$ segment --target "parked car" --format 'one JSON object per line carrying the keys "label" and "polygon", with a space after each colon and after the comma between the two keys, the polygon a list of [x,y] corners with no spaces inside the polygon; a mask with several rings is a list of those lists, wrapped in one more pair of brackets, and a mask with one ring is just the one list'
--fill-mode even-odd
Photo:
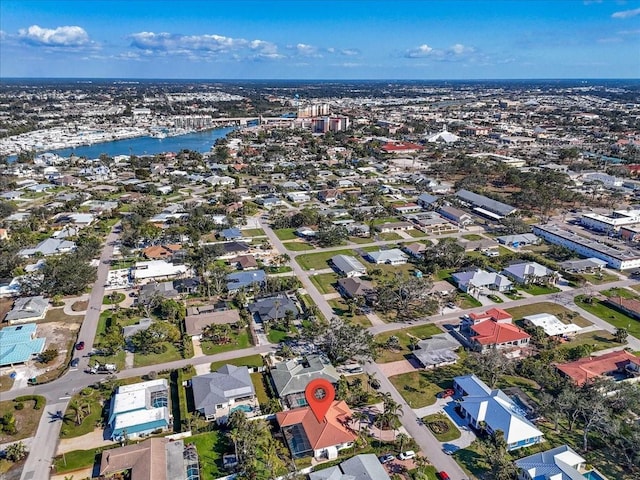
{"label": "parked car", "polygon": [[450,478],[448,474],[444,471],[441,471],[437,473],[438,478],[441,480],[450,480]]}
{"label": "parked car", "polygon": [[410,450],[408,451],[406,451],[399,454],[399,459],[402,460],[406,460],[410,459],[415,458],[416,454],[414,451]]}
{"label": "parked car", "polygon": [[379,460],[381,464],[385,464],[395,460],[396,457],[394,455],[390,454],[386,454],[379,457]]}
{"label": "parked car", "polygon": [[85,342],[83,341],[81,341],[77,343],[75,348],[77,349],[75,350],[83,350],[85,346]]}
{"label": "parked car", "polygon": [[445,389],[437,394],[438,398],[447,398],[453,396],[455,393],[456,392],[452,389]]}
{"label": "parked car", "polygon": [[460,449],[460,447],[454,445],[450,445],[443,448],[443,452],[448,455],[453,455],[456,451]]}
{"label": "parked car", "polygon": [[80,359],[78,358],[73,358],[70,364],[71,367],[77,367],[79,363]]}

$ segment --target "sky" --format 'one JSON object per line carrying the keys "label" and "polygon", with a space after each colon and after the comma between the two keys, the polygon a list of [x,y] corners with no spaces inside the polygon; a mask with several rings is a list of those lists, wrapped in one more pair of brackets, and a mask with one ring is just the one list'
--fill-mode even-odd
{"label": "sky", "polygon": [[151,1],[131,0],[1,0],[0,5],[0,77],[158,78],[193,79],[393,79],[397,80],[583,78],[640,78],[640,0],[483,0],[450,1],[290,0],[286,1],[254,0]]}

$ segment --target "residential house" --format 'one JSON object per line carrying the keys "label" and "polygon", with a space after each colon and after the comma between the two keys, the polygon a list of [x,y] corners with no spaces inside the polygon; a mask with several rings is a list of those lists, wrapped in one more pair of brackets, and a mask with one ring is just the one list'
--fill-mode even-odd
{"label": "residential house", "polygon": [[137,333],[146,330],[150,327],[153,322],[152,318],[141,318],[136,324],[125,326],[122,329],[123,338],[128,339]]}
{"label": "residential house", "polygon": [[204,305],[202,306],[196,306],[188,307],[185,318],[185,332],[190,337],[200,339],[204,329],[210,325],[215,324],[226,324],[231,325],[236,324],[241,320],[238,309],[219,308],[214,305]]}
{"label": "residential house", "polygon": [[327,411],[323,421],[318,421],[310,407],[303,407],[277,413],[276,420],[288,445],[293,458],[300,458],[308,456],[312,456],[317,459],[325,458],[336,459],[339,451],[348,448],[352,447],[358,435],[347,426],[353,413],[344,401],[334,401]]}
{"label": "residential house", "polygon": [[497,241],[501,244],[509,246],[515,248],[539,244],[542,241],[539,237],[532,233],[526,233],[522,234],[505,235],[497,237]]}
{"label": "residential house", "polygon": [[619,297],[610,297],[605,299],[605,304],[614,308],[637,320],[640,320],[640,301],[636,299],[629,298]]}
{"label": "residential house", "polygon": [[492,320],[486,320],[470,326],[469,339],[474,350],[483,352],[492,349],[509,350],[509,356],[520,356],[521,348],[528,347],[530,340],[530,335],[520,328],[510,323],[502,323]]}
{"label": "residential house", "polygon": [[311,196],[306,192],[299,191],[295,192],[291,192],[287,193],[287,198],[293,203],[298,203],[307,202],[311,200]]}
{"label": "residential house", "polygon": [[356,455],[350,458],[338,465],[309,473],[309,480],[390,480],[389,475],[374,453]]}
{"label": "residential house", "polygon": [[399,249],[397,248],[386,250],[381,250],[367,253],[366,258],[370,261],[375,264],[401,265],[407,263],[408,256]]}
{"label": "residential house", "polygon": [[243,289],[253,290],[254,285],[262,286],[266,280],[266,273],[262,270],[252,270],[250,271],[241,271],[228,274],[226,278],[227,282],[227,290],[231,293],[235,293]]}
{"label": "residential house", "polygon": [[576,260],[570,260],[563,262],[559,263],[560,268],[568,272],[573,273],[585,273],[600,272],[607,266],[607,262],[598,258],[593,257],[589,258]]}
{"label": "residential house", "polygon": [[161,260],[166,259],[171,260],[177,252],[181,250],[182,246],[179,244],[171,244],[169,245],[157,245],[146,248],[142,252],[145,257],[150,260]]}
{"label": "residential house", "polygon": [[258,265],[257,261],[253,255],[240,255],[230,260],[230,264],[235,266],[237,269],[244,270],[250,270],[257,269]]}
{"label": "residential house", "polygon": [[244,411],[253,411],[257,410],[255,391],[247,366],[235,366],[227,364],[219,368],[216,372],[195,376],[191,380],[191,384],[195,410],[208,420],[216,420],[220,423],[225,423],[229,415],[238,408]]}
{"label": "residential house", "polygon": [[492,390],[477,377],[472,374],[454,378],[454,391],[462,397],[458,407],[461,415],[469,425],[478,430],[484,428],[486,432],[490,434],[500,430],[503,434],[509,451],[539,443],[543,440],[543,433],[534,426],[524,415],[521,409],[501,390]]}
{"label": "residential house", "polygon": [[315,230],[312,228],[306,226],[302,226],[298,228],[297,228],[295,232],[296,235],[302,238],[308,239],[315,238],[317,234],[317,230]]}
{"label": "residential house", "polygon": [[422,212],[414,214],[405,215],[404,218],[409,221],[413,222],[417,227],[420,230],[427,234],[433,235],[437,235],[451,233],[455,233],[459,231],[458,225],[444,218],[438,213],[429,211],[431,212]]}
{"label": "residential house", "polygon": [[436,204],[439,199],[438,197],[431,195],[427,193],[422,193],[417,199],[417,204],[425,209],[431,209],[435,208]]}
{"label": "residential house", "polygon": [[405,231],[414,229],[413,223],[409,222],[388,222],[382,224],[376,225],[375,228],[378,232],[383,233],[388,233],[401,231]]}
{"label": "residential house", "polygon": [[465,227],[473,223],[473,219],[471,215],[467,213],[460,209],[450,206],[445,205],[437,208],[437,212],[443,217],[453,222],[458,226]]}
{"label": "residential house", "polygon": [[407,244],[403,245],[402,250],[409,255],[415,258],[422,258],[427,248],[425,244],[417,242],[415,243]]}
{"label": "residential house", "polygon": [[144,304],[150,302],[154,297],[165,298],[175,298],[179,296],[179,292],[174,287],[174,281],[167,281],[165,282],[154,282],[148,283],[140,287],[137,302],[139,304]]}
{"label": "residential house", "polygon": [[514,282],[522,285],[548,283],[554,283],[557,274],[558,273],[536,262],[525,262],[521,263],[513,264],[503,270],[502,273],[513,280]]}
{"label": "residential house", "polygon": [[243,236],[241,230],[237,228],[226,228],[228,229],[223,229],[219,234],[220,238],[226,241],[242,240]]}
{"label": "residential house", "polygon": [[371,282],[357,277],[348,277],[344,278],[339,278],[337,282],[339,291],[344,297],[348,298],[365,297],[365,298],[375,294],[375,290]]}
{"label": "residential house", "polygon": [[294,318],[298,316],[299,312],[295,302],[285,295],[275,295],[277,296],[262,298],[257,300],[253,303],[249,304],[248,308],[251,313],[263,322],[267,322],[273,320],[277,321],[284,318],[287,314],[287,312],[293,312]]}
{"label": "residential house", "polygon": [[602,355],[583,358],[571,362],[555,364],[555,366],[560,373],[569,378],[577,385],[582,385],[596,378],[604,376],[612,378],[616,380],[625,380],[628,378],[640,379],[640,358],[625,350],[620,350],[607,353]]}
{"label": "residential house", "polygon": [[547,336],[554,337],[564,337],[573,336],[583,328],[573,323],[566,324],[561,321],[554,315],[547,313],[542,313],[540,314],[534,314],[523,317],[524,324],[534,328],[542,328]]}
{"label": "residential house", "polygon": [[142,280],[174,277],[186,274],[188,270],[188,267],[184,265],[177,265],[161,260],[152,260],[154,261],[140,262],[136,262],[135,266],[132,269],[132,274],[135,280],[139,281]]}
{"label": "residential house", "polygon": [[478,313],[473,312],[466,316],[463,320],[462,324],[466,326],[474,325],[488,320],[491,320],[498,323],[510,323],[513,321],[513,317],[507,312],[500,308],[494,307],[489,309],[484,312]]}
{"label": "residential house", "polygon": [[339,254],[334,256],[330,259],[330,262],[338,273],[347,277],[363,276],[367,274],[366,267],[358,260],[352,256]]}
{"label": "residential house", "polygon": [[320,201],[327,204],[335,204],[342,196],[341,190],[336,189],[326,189],[318,192],[317,196]]}
{"label": "residential house", "polygon": [[12,309],[5,315],[4,321],[9,323],[10,325],[35,321],[44,319],[49,308],[49,300],[42,296],[32,296],[30,297],[21,297],[14,300]]}
{"label": "residential house", "polygon": [[53,238],[49,238],[44,240],[34,247],[32,248],[26,248],[19,251],[19,255],[23,257],[31,257],[40,254],[44,256],[49,256],[67,253],[75,250],[76,246],[75,242],[62,239]]}
{"label": "residential house", "polygon": [[185,278],[177,279],[173,281],[173,286],[176,291],[181,294],[190,294],[197,293],[198,289],[200,285],[200,281],[194,277],[189,278]]}
{"label": "residential house", "polygon": [[270,371],[272,383],[277,394],[284,404],[290,408],[308,405],[304,393],[307,385],[312,379],[321,378],[327,380],[333,384],[337,384],[340,376],[334,367],[326,358],[316,354],[312,354],[305,357],[293,359],[275,364]]}
{"label": "residential house", "polygon": [[183,440],[170,439],[166,438],[151,438],[144,441],[116,448],[107,449],[102,453],[99,471],[100,478],[121,478],[111,476],[126,473],[129,480],[197,480],[193,476],[193,472],[198,470],[199,463],[197,450],[194,444],[185,446]]}
{"label": "residential house", "polygon": [[18,364],[23,364],[36,357],[44,350],[46,339],[36,336],[37,324],[28,324],[26,325],[8,326],[0,329],[0,367],[10,366]]}
{"label": "residential house", "polygon": [[472,294],[478,293],[485,288],[502,292],[511,290],[513,284],[507,277],[495,272],[489,272],[480,268],[476,268],[471,270],[461,272],[457,272],[452,275],[452,278],[460,290]]}
{"label": "residential house", "polygon": [[412,352],[412,354],[425,369],[431,369],[446,365],[450,365],[456,363],[459,357],[455,351],[461,346],[459,342],[454,339],[449,333],[440,333],[426,339],[419,341]]}
{"label": "residential house", "polygon": [[405,203],[407,204],[400,205],[393,207],[394,211],[399,214],[403,215],[413,213],[420,212],[422,209],[422,207],[416,203]]}
{"label": "residential house", "polygon": [[172,423],[170,411],[170,394],[167,379],[157,379],[128,385],[119,386],[111,398],[108,423],[112,440],[141,438],[156,431],[162,432],[168,430]]}
{"label": "residential house", "polygon": [[608,480],[599,471],[589,468],[585,459],[579,455],[570,447],[566,445],[563,445],[558,447],[515,460],[514,463],[518,470],[518,480],[580,480],[589,479]]}
{"label": "residential house", "polygon": [[243,253],[250,251],[251,247],[247,243],[243,242],[235,241],[227,242],[221,244],[225,252],[224,256],[231,255],[235,255]]}

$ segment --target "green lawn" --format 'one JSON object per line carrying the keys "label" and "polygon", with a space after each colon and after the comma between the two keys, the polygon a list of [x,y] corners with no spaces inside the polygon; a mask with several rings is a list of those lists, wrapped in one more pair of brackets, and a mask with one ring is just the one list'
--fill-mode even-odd
{"label": "green lawn", "polygon": [[249,237],[264,236],[266,235],[263,229],[259,228],[255,228],[257,229],[247,229],[241,230],[243,237]]}
{"label": "green lawn", "polygon": [[225,475],[228,473],[222,469],[222,458],[224,453],[233,453],[233,447],[222,432],[215,431],[194,435],[184,441],[194,444],[197,450],[199,459],[201,473],[203,479],[214,479]]}
{"label": "green lawn", "polygon": [[457,304],[463,309],[467,309],[482,306],[482,303],[470,295],[466,293],[460,293],[457,297]]}
{"label": "green lawn", "polygon": [[440,328],[433,324],[427,324],[420,326],[414,327],[382,333],[375,336],[375,341],[379,344],[384,345],[390,337],[394,335],[398,337],[401,349],[397,351],[387,349],[383,347],[380,350],[380,354],[376,361],[378,363],[385,363],[402,360],[412,352],[409,349],[411,335],[420,339],[424,339],[443,332]]}
{"label": "green lawn", "polygon": [[583,302],[584,298],[583,296],[577,296],[575,299],[576,304],[580,307],[604,320],[617,328],[623,328],[628,330],[629,334],[637,338],[640,338],[640,322],[632,318],[625,314],[607,306],[600,300],[594,299],[592,304]]}
{"label": "green lawn", "polygon": [[134,367],[140,367],[152,365],[156,365],[181,359],[182,357],[177,348],[172,344],[166,342],[165,345],[166,348],[164,352],[159,354],[152,354],[144,355],[136,353],[134,355]]}
{"label": "green lawn", "polygon": [[587,281],[595,285],[598,285],[606,283],[614,282],[619,280],[619,276],[603,271],[605,272],[600,272],[593,274],[581,274],[582,277]]}
{"label": "green lawn", "polygon": [[498,295],[493,294],[490,294],[486,296],[488,298],[495,303],[499,304],[504,302],[503,301]]}
{"label": "green lawn", "polygon": [[424,232],[415,228],[407,231],[406,232],[412,237],[417,238],[426,236],[428,235]]}
{"label": "green lawn", "polygon": [[223,344],[218,345],[208,341],[204,340],[201,343],[202,350],[205,355],[211,355],[228,351],[242,349],[250,347],[250,340],[248,331],[244,329],[238,332],[232,330],[231,343]]}
{"label": "green lawn", "polygon": [[[21,401],[24,407],[20,410],[15,409],[16,402],[13,400],[0,401],[0,416],[10,412],[13,413],[17,432],[11,436],[0,428],[0,444],[19,440],[33,436],[37,430],[39,422],[45,408],[35,409],[36,400],[31,400]],[[44,397],[39,397],[39,401],[41,401],[44,407],[45,402]]]}
{"label": "green lawn", "polygon": [[387,241],[396,240],[400,240],[404,238],[396,232],[386,232],[384,233],[379,233],[377,236],[381,239]]}
{"label": "green lawn", "polygon": [[276,344],[282,342],[291,336],[291,330],[289,332],[274,328],[271,328],[268,333],[267,337],[270,342]]}
{"label": "green lawn", "polygon": [[533,304],[518,307],[508,308],[505,310],[511,314],[514,319],[517,320],[530,315],[544,313],[548,313],[556,316],[564,323],[573,323],[581,327],[586,327],[593,324],[576,313],[558,304],[549,302],[542,302]]}
{"label": "green lawn", "polygon": [[426,379],[422,371],[415,371],[389,377],[389,379],[397,390],[412,408],[420,408],[434,404],[436,401],[436,394],[441,390],[439,386],[432,383]]}
{"label": "green lawn", "polygon": [[280,229],[274,230],[274,232],[279,239],[282,240],[290,240],[298,238],[295,233],[296,229],[292,228],[283,228],[285,229]]}
{"label": "green lawn", "polygon": [[349,309],[346,303],[343,299],[332,299],[327,302],[332,308],[335,315],[339,316],[356,324],[367,327],[371,327],[371,323],[368,318],[364,315],[357,314],[353,315],[350,314]]}
{"label": "green lawn", "polygon": [[103,299],[103,305],[113,305],[118,304],[123,301],[126,297],[124,293],[118,292],[113,294],[105,295]]}
{"label": "green lawn", "polygon": [[293,251],[304,251],[313,250],[316,248],[311,245],[305,242],[301,241],[290,241],[288,242],[284,242],[283,244],[288,250]]}
{"label": "green lawn", "polygon": [[65,414],[65,419],[61,429],[60,438],[72,438],[84,435],[93,432],[102,416],[102,406],[100,405],[98,393],[94,392],[92,396],[88,397],[91,402],[91,413],[85,417],[79,425],[76,424],[76,418],[72,409],[68,408]]}
{"label": "green lawn", "polygon": [[380,217],[382,218],[377,218],[372,221],[373,225],[378,225],[386,223],[392,223],[401,221],[401,219],[397,217]]}
{"label": "green lawn", "polygon": [[[461,434],[457,427],[453,423],[446,414],[438,413],[426,416],[422,419],[425,424],[431,431],[438,441],[443,442],[448,442],[459,438]],[[436,422],[440,422],[449,428],[445,431],[440,433],[440,432],[435,424],[432,428],[431,424]]]}
{"label": "green lawn", "polygon": [[329,251],[307,254],[303,254],[296,257],[296,260],[301,267],[305,270],[316,269],[324,269],[329,267],[328,261],[334,256],[338,254],[355,256],[357,258],[358,256],[355,251],[348,249],[343,249],[341,250]]}
{"label": "green lawn", "polygon": [[210,367],[211,371],[217,371],[221,367],[227,364],[237,366],[258,367],[262,367],[264,364],[263,358],[260,354],[250,355],[251,356],[241,357],[224,361],[213,362]]}
{"label": "green lawn", "polygon": [[540,295],[544,295],[552,293],[556,293],[562,291],[558,288],[553,286],[547,286],[534,284],[530,284],[525,286],[519,286],[518,289],[535,296]]}
{"label": "green lawn", "polygon": [[92,356],[90,364],[92,365],[96,363],[104,364],[107,363],[111,364],[115,364],[118,370],[122,370],[125,368],[126,358],[126,352],[123,350],[121,350],[114,355],[110,356],[102,356],[98,355]]}
{"label": "green lawn", "polygon": [[264,382],[265,380],[262,373],[255,372],[250,374],[258,402],[259,404],[263,404],[267,403],[270,399],[269,395],[267,393]]}
{"label": "green lawn", "polygon": [[480,236],[482,235],[474,234],[465,234],[461,236],[463,238],[470,241],[476,241],[481,240],[485,237]]}
{"label": "green lawn", "polygon": [[62,474],[90,467],[100,460],[101,453],[97,453],[97,449],[91,449],[87,450],[76,450],[68,452],[63,455],[58,456],[54,458],[55,472],[58,474]]}
{"label": "green lawn", "polygon": [[578,334],[560,348],[569,348],[585,344],[592,345],[595,352],[596,351],[614,347],[621,345],[615,341],[614,335],[604,330],[599,330],[582,334]]}
{"label": "green lawn", "polygon": [[632,291],[625,288],[612,288],[608,290],[601,291],[602,294],[610,298],[615,297],[619,297],[627,299],[638,299],[638,294]]}
{"label": "green lawn", "polygon": [[325,274],[319,274],[310,276],[311,281],[318,289],[322,294],[333,294],[337,292],[333,285],[338,281],[338,275],[334,273],[327,273]]}
{"label": "green lawn", "polygon": [[365,244],[372,243],[373,239],[369,237],[364,238],[362,237],[352,236],[348,238],[348,240],[354,243],[361,244]]}

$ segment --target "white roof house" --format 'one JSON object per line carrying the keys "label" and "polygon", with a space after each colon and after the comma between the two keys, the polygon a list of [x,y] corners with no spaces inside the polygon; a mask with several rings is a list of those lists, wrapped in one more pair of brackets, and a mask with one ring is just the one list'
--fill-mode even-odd
{"label": "white roof house", "polygon": [[[468,393],[460,402],[461,414],[470,425],[477,429],[481,428],[481,422],[485,423],[487,432],[491,433],[502,430],[509,451],[538,443],[543,440],[543,433],[534,426],[525,416],[524,412],[505,393],[498,389],[492,390],[477,377],[468,375],[454,378],[454,389],[459,393],[463,390]],[[459,385],[459,380],[464,386]]]}
{"label": "white roof house", "polygon": [[581,330],[582,328],[572,323],[566,324],[562,322],[554,315],[546,313],[541,313],[527,316],[522,318],[525,322],[533,326],[543,328],[544,332],[549,336],[571,335]]}
{"label": "white roof house", "polygon": [[353,256],[345,255],[339,254],[341,255],[336,255],[331,258],[331,262],[336,269],[342,274],[348,277],[350,277],[366,275],[367,271],[365,266]]}
{"label": "white roof house", "polygon": [[492,290],[502,291],[506,291],[510,289],[513,283],[505,276],[495,272],[489,272],[482,269],[478,268],[473,270],[454,273],[452,277],[462,292],[471,292],[477,288],[488,288]]}
{"label": "white roof house", "polygon": [[408,256],[398,248],[386,250],[382,250],[375,252],[369,252],[366,256],[374,263],[379,264],[383,264],[398,265],[407,263]]}
{"label": "white roof house", "polygon": [[554,271],[536,262],[524,262],[511,265],[504,269],[502,273],[518,283],[524,284],[537,281],[546,277],[550,277],[556,273]]}
{"label": "white roof house", "polygon": [[163,260],[154,260],[156,261],[140,262],[136,262],[133,272],[134,278],[139,280],[153,278],[178,276],[186,273],[189,268],[185,265],[175,265]]}

